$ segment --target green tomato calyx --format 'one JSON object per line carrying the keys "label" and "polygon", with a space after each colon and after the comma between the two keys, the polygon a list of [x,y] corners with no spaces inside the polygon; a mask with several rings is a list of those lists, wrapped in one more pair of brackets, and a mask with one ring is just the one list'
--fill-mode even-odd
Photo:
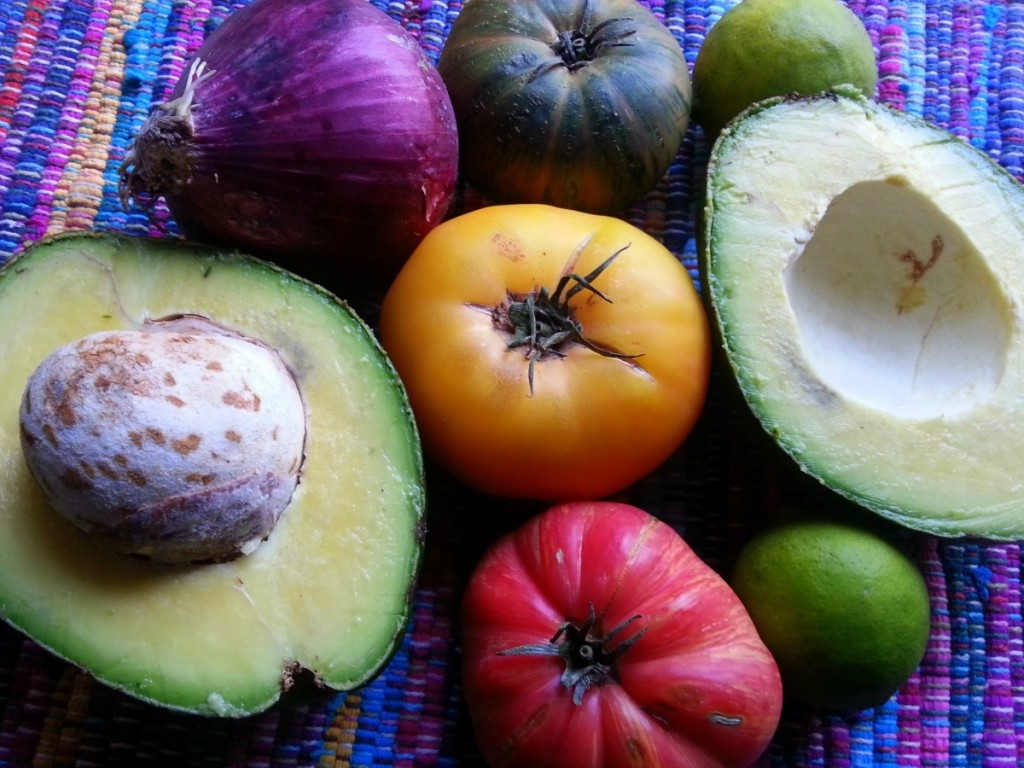
{"label": "green tomato calyx", "polygon": [[561,685],[572,692],[573,704],[581,705],[584,694],[591,688],[603,685],[614,679],[616,662],[645,634],[647,627],[643,627],[621,641],[616,641],[619,636],[643,616],[637,614],[627,619],[605,634],[595,631],[598,623],[593,604],[590,603],[588,619],[580,625],[570,620],[564,622],[549,641],[529,644],[499,651],[499,655],[518,656],[522,655],[559,656],[565,661],[565,668],[560,679]]}
{"label": "green tomato calyx", "polygon": [[603,356],[627,359],[637,357],[598,344],[584,337],[582,324],[575,318],[569,301],[585,289],[608,303],[614,302],[593,286],[593,282],[629,245],[624,246],[613,253],[603,262],[584,276],[571,272],[572,266],[589,239],[577,247],[552,293],[545,285],[527,294],[507,293],[506,299],[490,311],[496,328],[509,336],[507,343],[509,349],[525,348],[525,355],[529,361],[528,378],[531,397],[534,392],[535,361],[550,356],[564,357],[563,348],[570,344],[580,344]]}

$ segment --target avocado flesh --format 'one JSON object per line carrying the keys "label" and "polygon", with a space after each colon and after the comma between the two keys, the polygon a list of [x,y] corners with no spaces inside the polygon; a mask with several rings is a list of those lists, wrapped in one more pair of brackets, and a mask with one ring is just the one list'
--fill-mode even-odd
{"label": "avocado flesh", "polygon": [[1019,459],[1024,452],[1024,340],[1020,336],[1024,293],[1024,193],[1015,179],[982,153],[936,126],[862,98],[833,94],[812,98],[774,100],[757,105],[730,126],[711,151],[701,241],[705,286],[726,355],[747,403],[770,435],[808,473],[837,492],[904,526],[938,535],[1013,540],[1024,538],[1024,499]]}
{"label": "avocado flesh", "polygon": [[[208,715],[240,716],[260,711],[275,702],[297,666],[308,670],[325,686],[349,690],[377,674],[399,644],[409,615],[412,586],[420,564],[424,507],[423,470],[418,438],[400,381],[366,326],[342,303],[318,287],[262,262],[166,242],[108,236],[74,235],[55,238],[28,250],[0,272],[0,323],[10,330],[0,342],[0,616],[52,652],[88,670],[98,679],[139,698],[171,708]],[[307,436],[300,484],[277,526],[255,552],[225,563],[173,567],[108,553],[50,509],[26,467],[19,445],[18,405],[27,377],[51,350],[94,331],[139,327],[145,320],[187,313],[200,314],[276,348],[297,379],[306,406]]]}

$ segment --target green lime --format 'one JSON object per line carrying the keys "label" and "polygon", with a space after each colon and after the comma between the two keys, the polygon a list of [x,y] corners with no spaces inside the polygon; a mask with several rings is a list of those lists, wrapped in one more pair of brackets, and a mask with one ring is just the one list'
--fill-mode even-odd
{"label": "green lime", "polygon": [[710,137],[715,137],[731,119],[753,103],[771,97],[792,94],[812,95],[841,86],[852,85],[869,97],[873,96],[877,80],[877,65],[872,42],[861,20],[840,0],[743,0],[723,14],[708,32],[694,64],[693,74],[694,118]]}
{"label": "green lime", "polygon": [[779,666],[786,696],[812,706],[851,711],[875,707],[887,701],[920,665],[930,635],[930,602],[927,587],[919,568],[881,529],[845,516],[803,515],[787,518],[758,533],[741,551],[730,580]]}

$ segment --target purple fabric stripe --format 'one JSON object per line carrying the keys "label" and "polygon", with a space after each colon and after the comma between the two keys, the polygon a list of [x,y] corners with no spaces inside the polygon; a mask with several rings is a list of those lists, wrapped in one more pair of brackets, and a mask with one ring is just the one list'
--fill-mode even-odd
{"label": "purple fabric stripe", "polygon": [[1007,42],[1001,62],[1000,75],[1001,94],[998,106],[998,125],[1002,141],[999,159],[1003,166],[1020,179],[1024,180],[1024,4],[1013,2],[1007,7],[1006,20]]}
{"label": "purple fabric stripe", "polygon": [[11,117],[9,130],[0,146],[0,191],[0,243],[12,251],[21,237],[25,221],[31,216],[37,195],[37,185],[44,171],[47,139],[38,135],[39,130],[46,132],[52,130],[45,121],[52,109],[52,93],[48,93],[47,74],[57,41],[62,13],[60,5],[55,8],[37,2],[32,4],[26,15],[27,20],[13,67],[25,71],[20,80],[18,105]]}
{"label": "purple fabric stripe", "polygon": [[110,11],[110,2],[69,4],[61,24],[61,40],[55,48],[51,70],[49,96],[60,111],[48,150],[48,157],[43,175],[38,184],[38,194],[35,210],[25,226],[31,237],[41,237],[47,230],[52,211],[54,193],[74,146],[86,99],[95,70],[99,41],[102,37]]}
{"label": "purple fabric stripe", "polygon": [[951,661],[950,638],[950,614],[948,592],[945,570],[935,541],[927,538],[924,542],[923,573],[931,595],[932,609],[932,634],[921,671],[922,678],[920,707],[921,715],[921,754],[920,765],[930,768],[942,766],[949,752],[949,695],[950,687],[949,672]]}

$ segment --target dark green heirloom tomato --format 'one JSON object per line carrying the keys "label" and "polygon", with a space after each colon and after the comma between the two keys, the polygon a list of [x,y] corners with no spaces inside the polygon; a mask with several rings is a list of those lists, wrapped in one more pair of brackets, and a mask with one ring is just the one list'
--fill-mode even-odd
{"label": "dark green heirloom tomato", "polygon": [[543,203],[595,213],[613,213],[636,201],[658,184],[675,158],[688,126],[692,98],[688,67],[677,39],[649,9],[635,0],[468,0],[453,24],[437,64],[455,109],[461,144],[460,168],[466,181],[487,197],[502,203]]}

